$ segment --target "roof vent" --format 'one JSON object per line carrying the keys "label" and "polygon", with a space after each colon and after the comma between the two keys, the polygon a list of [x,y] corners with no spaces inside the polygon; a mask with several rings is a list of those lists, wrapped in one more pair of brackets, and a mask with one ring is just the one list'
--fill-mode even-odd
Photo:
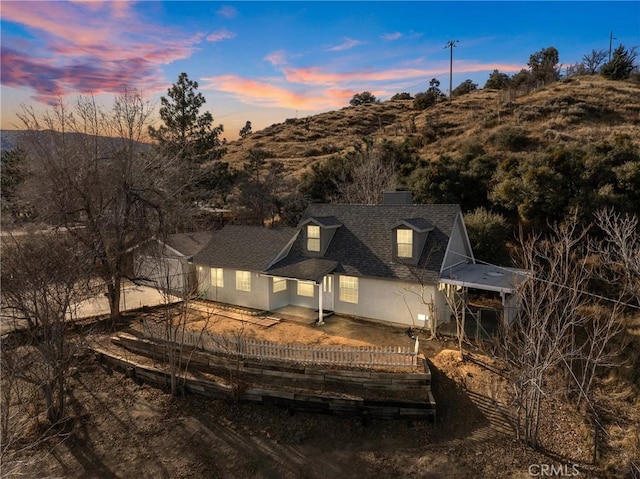
{"label": "roof vent", "polygon": [[412,205],[412,195],[411,191],[388,191],[383,193],[383,205]]}

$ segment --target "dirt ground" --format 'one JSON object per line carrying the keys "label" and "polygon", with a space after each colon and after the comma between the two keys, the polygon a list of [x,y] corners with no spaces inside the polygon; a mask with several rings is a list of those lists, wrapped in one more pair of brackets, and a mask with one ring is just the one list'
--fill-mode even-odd
{"label": "dirt ground", "polygon": [[[304,413],[249,404],[210,400],[195,396],[175,398],[161,390],[138,382],[101,364],[91,355],[87,356],[69,382],[68,399],[70,420],[65,429],[33,448],[21,450],[17,446],[3,453],[1,476],[87,478],[411,478],[528,478],[543,465],[553,465],[571,474],[573,465],[579,468],[577,477],[603,477],[589,464],[592,440],[575,410],[557,398],[544,404],[550,418],[543,426],[546,439],[541,450],[535,451],[516,442],[506,410],[506,385],[504,380],[479,363],[492,364],[486,357],[475,353],[472,360],[461,362],[453,342],[423,340],[420,349],[427,356],[433,375],[433,391],[437,404],[436,422],[378,420]],[[286,321],[268,328],[230,321],[210,320],[208,327],[217,331],[242,329],[246,335],[290,342],[349,344],[409,345],[414,343],[404,330],[375,324],[333,320],[320,327]],[[201,327],[202,315],[193,315],[194,327]],[[129,327],[137,327],[139,316],[131,319]],[[109,340],[107,334],[96,336],[103,341]],[[616,477],[615,470],[607,476]]]}

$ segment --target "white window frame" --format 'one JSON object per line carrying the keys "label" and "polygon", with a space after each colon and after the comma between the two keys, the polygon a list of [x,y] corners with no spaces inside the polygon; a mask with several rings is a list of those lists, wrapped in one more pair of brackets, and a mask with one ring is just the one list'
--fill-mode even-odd
{"label": "white window frame", "polygon": [[398,228],[396,231],[397,255],[400,258],[413,258],[413,231],[410,229]]}
{"label": "white window frame", "polygon": [[359,288],[359,283],[357,277],[347,276],[339,276],[339,297],[340,301],[349,303],[358,304]]}
{"label": "white window frame", "polygon": [[315,293],[315,283],[311,281],[305,281],[297,280],[297,295],[307,297],[314,297]]}
{"label": "white window frame", "polygon": [[251,290],[251,271],[236,271],[236,290],[250,292]]}
{"label": "white window frame", "polygon": [[272,288],[274,293],[275,293],[288,290],[287,289],[287,281],[285,278],[279,277],[273,277],[273,286]]}
{"label": "white window frame", "polygon": [[311,225],[307,225],[307,247],[308,251],[315,252],[320,252],[321,246],[321,241],[320,237],[321,235],[319,226],[309,224]]}
{"label": "white window frame", "polygon": [[210,271],[210,279],[211,285],[212,287],[223,288],[224,286],[223,269],[221,268],[214,268],[212,267]]}

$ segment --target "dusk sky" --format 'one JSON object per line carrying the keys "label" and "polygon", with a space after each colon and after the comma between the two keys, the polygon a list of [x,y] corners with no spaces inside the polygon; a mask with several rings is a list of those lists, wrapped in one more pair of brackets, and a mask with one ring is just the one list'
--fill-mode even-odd
{"label": "dusk sky", "polygon": [[126,87],[139,90],[156,105],[182,71],[198,82],[216,123],[223,123],[227,139],[234,140],[247,120],[252,121],[254,131],[295,116],[302,117],[347,106],[353,94],[367,90],[385,101],[395,93],[426,91],[430,78],[438,77],[446,94],[449,86],[449,50],[444,47],[450,39],[459,41],[453,53],[453,87],[469,78],[481,88],[494,68],[511,75],[526,67],[530,55],[551,45],[558,49],[562,66],[574,64],[594,49],[609,50],[610,31],[614,33],[613,49],[622,43],[625,47],[640,46],[640,1],[617,2],[237,2],[197,2],[1,1],[1,128],[20,127],[16,114],[24,103],[40,110],[62,98],[71,103],[81,94],[92,94],[103,104],[110,105],[115,95]]}

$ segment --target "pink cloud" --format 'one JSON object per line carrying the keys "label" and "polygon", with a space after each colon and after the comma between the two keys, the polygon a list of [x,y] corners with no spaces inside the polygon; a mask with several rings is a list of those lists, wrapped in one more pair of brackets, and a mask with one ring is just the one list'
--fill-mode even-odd
{"label": "pink cloud", "polygon": [[210,42],[218,42],[224,40],[235,38],[237,36],[236,33],[224,29],[213,32],[206,37],[206,40]]}
{"label": "pink cloud", "polygon": [[264,60],[270,63],[275,66],[282,66],[287,64],[286,53],[284,50],[280,50],[273,52],[264,57]]}
{"label": "pink cloud", "polygon": [[306,68],[288,68],[284,69],[285,78],[290,82],[314,85],[328,85],[355,82],[375,82],[401,79],[409,79],[423,77],[434,73],[432,70],[409,68],[392,69],[376,71],[371,71],[363,70],[347,72],[334,72],[324,71],[317,67],[308,67]]}
{"label": "pink cloud", "polygon": [[343,43],[329,48],[328,47],[327,51],[342,51],[350,49],[356,46],[364,43],[364,42],[346,37]]}
{"label": "pink cloud", "polygon": [[402,33],[398,32],[394,32],[394,33],[385,34],[381,36],[382,39],[386,41],[393,41],[398,39],[402,37],[403,36]]}
{"label": "pink cloud", "polygon": [[[448,74],[449,68],[448,61],[431,68],[393,68],[385,70],[363,70],[347,72],[335,72],[316,67],[299,68],[287,67],[282,69],[284,77],[267,80],[254,80],[235,75],[222,75],[203,79],[201,87],[206,90],[220,91],[232,95],[235,99],[244,103],[260,106],[298,109],[316,111],[339,108],[346,105],[355,92],[368,90],[377,95],[385,95],[405,89],[408,83],[424,82],[425,88],[429,79],[444,74]],[[457,74],[468,72],[490,71],[497,69],[503,72],[516,72],[524,67],[520,65],[502,64],[493,63],[484,64],[460,61],[454,64],[454,70]],[[274,52],[265,59],[275,65],[286,63],[283,52]]]}
{"label": "pink cloud", "polygon": [[353,92],[339,89],[307,89],[298,91],[278,86],[264,81],[247,79],[234,75],[222,75],[203,79],[201,86],[202,90],[215,90],[230,94],[243,103],[252,104],[269,107],[275,107],[305,110],[318,110],[335,108],[346,105],[346,101],[353,96]]}
{"label": "pink cloud", "polygon": [[2,74],[2,84],[19,88],[29,87],[35,91],[34,98],[49,104],[60,96],[76,93],[120,93],[125,79],[129,86],[150,91],[160,91],[159,81],[162,77],[161,65],[189,57],[203,37],[197,34],[185,37],[144,21],[136,16],[131,2],[108,2],[38,2],[36,9],[31,2],[2,2],[2,20],[17,23],[32,32],[39,42],[32,42],[27,45],[21,40],[8,42],[3,37]]}
{"label": "pink cloud", "polygon": [[216,12],[218,15],[223,17],[229,19],[235,18],[238,14],[238,12],[234,7],[230,6],[227,5],[222,7]]}

